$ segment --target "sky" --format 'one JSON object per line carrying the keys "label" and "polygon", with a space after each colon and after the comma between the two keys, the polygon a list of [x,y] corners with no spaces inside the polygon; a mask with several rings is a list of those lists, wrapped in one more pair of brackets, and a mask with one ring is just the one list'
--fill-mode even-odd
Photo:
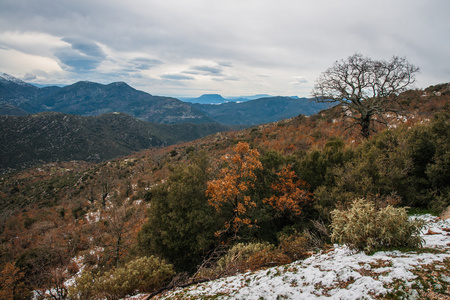
{"label": "sky", "polygon": [[358,52],[375,60],[389,60],[394,56],[406,57],[409,62],[421,68],[414,87],[421,88],[450,81],[450,0],[313,0],[107,0],[0,0],[0,72],[4,72],[30,83],[47,84],[69,84],[86,80],[105,84],[122,80],[135,88],[156,95],[183,97],[195,97],[205,94],[220,94],[228,97],[261,94],[308,97],[318,77],[336,61],[344,59]]}

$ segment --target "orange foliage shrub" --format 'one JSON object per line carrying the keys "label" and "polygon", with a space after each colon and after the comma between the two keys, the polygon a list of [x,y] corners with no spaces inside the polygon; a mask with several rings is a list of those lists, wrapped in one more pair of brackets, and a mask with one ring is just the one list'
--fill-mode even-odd
{"label": "orange foliage shrub", "polygon": [[[256,176],[254,171],[263,167],[259,159],[259,152],[255,149],[250,149],[249,143],[240,142],[233,148],[234,154],[223,156],[221,160],[226,163],[226,167],[222,168],[219,175],[219,179],[209,181],[207,187],[206,194],[209,198],[208,203],[219,211],[225,206],[231,206],[233,213],[232,219],[225,224],[225,232],[231,227],[236,234],[242,225],[252,226],[252,220],[248,217],[247,213],[251,208],[255,208],[256,204],[247,193],[249,189],[253,187]],[[220,235],[221,231],[216,234]]]}
{"label": "orange foliage shrub", "polygon": [[307,186],[306,182],[297,178],[295,172],[291,170],[291,166],[287,165],[278,173],[279,181],[271,186],[271,189],[276,193],[270,197],[263,200],[263,201],[271,206],[278,211],[283,212],[290,211],[297,215],[301,214],[301,209],[302,205],[312,200],[312,193],[306,190]]}
{"label": "orange foliage shrub", "polygon": [[29,291],[25,285],[23,280],[25,275],[23,271],[22,273],[16,265],[10,262],[5,265],[3,269],[0,273],[0,299],[17,299],[29,296]]}

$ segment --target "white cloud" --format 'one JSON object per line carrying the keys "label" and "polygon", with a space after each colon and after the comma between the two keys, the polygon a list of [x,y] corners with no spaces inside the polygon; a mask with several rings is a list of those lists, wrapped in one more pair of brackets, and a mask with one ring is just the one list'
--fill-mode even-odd
{"label": "white cloud", "polygon": [[[34,75],[35,81],[39,78],[35,73],[46,74],[53,74],[52,78],[47,79],[56,83],[60,83],[63,71],[54,59],[48,57],[29,54],[10,49],[0,49],[0,68],[2,71],[15,76],[21,78],[28,74],[27,77],[30,78]],[[67,79],[63,80],[67,82]]]}

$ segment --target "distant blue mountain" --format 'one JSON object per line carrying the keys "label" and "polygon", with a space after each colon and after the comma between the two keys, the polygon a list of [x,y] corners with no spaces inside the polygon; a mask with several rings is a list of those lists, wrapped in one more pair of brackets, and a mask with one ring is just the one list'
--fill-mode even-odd
{"label": "distant blue mountain", "polygon": [[255,125],[274,122],[284,119],[291,118],[301,114],[308,116],[330,107],[330,103],[318,103],[307,98],[281,97],[266,97],[242,102],[230,102],[219,104],[202,104],[198,103],[192,104],[196,109],[204,113],[218,122],[225,125]]}
{"label": "distant blue mountain", "polygon": [[226,99],[233,102],[244,102],[248,101],[253,100],[270,97],[274,97],[273,96],[266,94],[258,94],[256,95],[248,96],[230,97]]}
{"label": "distant blue mountain", "polygon": [[52,87],[61,87],[59,88],[67,86],[66,84],[44,84],[32,83],[30,84],[39,88]]}
{"label": "distant blue mountain", "polygon": [[[178,98],[180,100],[184,102],[187,102],[199,104],[220,104],[230,102],[245,102],[258,99],[265,98],[273,97],[273,96],[266,94],[260,94],[248,96],[241,96],[227,97],[225,98],[219,94],[204,94],[199,97],[195,98],[184,97]],[[295,96],[289,98],[298,99],[300,98],[296,96]]]}
{"label": "distant blue mountain", "polygon": [[228,102],[227,100],[220,95],[218,94],[205,94],[197,98],[180,98],[181,101],[193,103],[206,104],[219,104],[223,103]]}

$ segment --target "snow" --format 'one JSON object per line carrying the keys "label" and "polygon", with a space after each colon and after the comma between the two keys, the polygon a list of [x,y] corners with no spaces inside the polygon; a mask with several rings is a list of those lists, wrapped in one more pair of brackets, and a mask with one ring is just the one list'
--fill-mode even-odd
{"label": "snow", "polygon": [[[420,270],[426,265],[432,264],[436,270],[448,270],[443,260],[450,260],[450,232],[444,228],[450,228],[450,219],[441,220],[430,215],[412,217],[424,219],[427,224],[422,233],[425,243],[424,247],[432,249],[415,252],[388,251],[378,252],[372,255],[367,255],[363,252],[357,252],[346,247],[336,245],[332,251],[318,253],[305,260],[286,265],[220,279],[172,291],[157,299],[193,299],[213,297],[217,299],[246,299],[250,300],[269,299],[376,299],[398,291],[405,292],[408,299],[419,299],[419,292],[413,289],[418,283],[416,270]],[[445,279],[450,279],[447,274],[441,274],[441,283],[446,283]]]}
{"label": "snow", "polygon": [[8,74],[4,73],[0,73],[0,81],[12,82],[21,85],[28,85],[28,84],[21,80]]}

